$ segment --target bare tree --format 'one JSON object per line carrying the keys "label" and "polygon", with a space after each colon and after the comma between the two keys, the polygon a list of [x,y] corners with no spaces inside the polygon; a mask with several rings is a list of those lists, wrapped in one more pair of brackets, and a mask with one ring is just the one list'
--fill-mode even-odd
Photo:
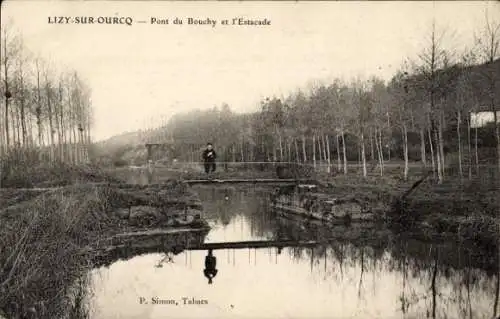
{"label": "bare tree", "polygon": [[486,63],[486,70],[482,75],[483,80],[485,80],[487,84],[489,107],[490,111],[493,112],[494,119],[497,155],[497,162],[499,173],[500,171],[500,132],[498,120],[498,110],[496,105],[497,103],[498,96],[500,77],[497,65],[496,67],[494,61],[500,57],[500,20],[496,20],[489,15],[488,10],[485,13],[484,27],[476,33],[475,37],[476,43],[476,47],[480,61],[478,62]]}
{"label": "bare tree", "polygon": [[9,106],[12,97],[11,84],[11,68],[14,63],[15,47],[14,43],[15,37],[11,34],[9,26],[3,26],[2,29],[3,30],[2,35],[3,39],[2,44],[2,55],[1,64],[3,71],[3,85],[4,107],[4,118],[5,140],[5,144],[7,150],[10,145],[9,114],[10,111]]}
{"label": "bare tree", "polygon": [[[73,133],[72,139],[81,144],[79,158],[88,158],[85,145],[90,142],[90,131],[92,123],[92,108],[90,96],[90,91],[74,72],[71,76],[55,75],[53,66],[48,64],[40,57],[33,60],[29,53],[29,49],[24,46],[21,35],[14,32],[9,28],[2,25],[1,50],[1,78],[2,93],[0,98],[3,106],[0,110],[1,121],[0,146],[2,152],[11,147],[21,147],[26,148],[36,145],[38,150],[38,163],[52,163],[58,156],[62,161],[71,153],[71,149],[64,150],[64,145],[68,145],[67,140],[67,134]],[[75,138],[75,131],[79,127],[79,139]],[[76,159],[76,153],[69,157]],[[38,136],[33,138],[33,131]],[[60,151],[56,152],[57,143]],[[16,154],[23,154],[16,149]],[[33,72],[29,71],[33,64]],[[59,82],[54,81],[59,77]]]}
{"label": "bare tree", "polygon": [[419,61],[417,64],[417,72],[423,75],[423,86],[427,92],[430,106],[430,114],[429,118],[430,122],[431,137],[431,152],[436,154],[435,162],[437,166],[438,181],[441,183],[443,179],[444,168],[443,165],[444,162],[442,148],[443,150],[442,131],[442,105],[438,103],[439,95],[439,88],[441,84],[439,81],[439,70],[443,68],[449,60],[449,52],[444,48],[445,30],[441,31],[437,30],[435,19],[432,23],[429,37],[425,48],[419,55]]}

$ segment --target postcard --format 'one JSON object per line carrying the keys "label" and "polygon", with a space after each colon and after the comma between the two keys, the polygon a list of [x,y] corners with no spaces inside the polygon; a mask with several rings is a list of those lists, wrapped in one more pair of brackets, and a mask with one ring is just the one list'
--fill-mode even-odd
{"label": "postcard", "polygon": [[499,238],[500,184],[500,2],[488,1],[89,1],[2,1],[0,64],[0,319],[34,318],[103,319],[218,318],[360,318],[498,318],[500,314]]}

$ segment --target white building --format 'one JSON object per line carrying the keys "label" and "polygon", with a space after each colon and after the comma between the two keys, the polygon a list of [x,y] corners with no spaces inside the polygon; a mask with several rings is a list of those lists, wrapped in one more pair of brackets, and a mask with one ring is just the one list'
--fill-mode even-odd
{"label": "white building", "polygon": [[[471,128],[476,128],[482,127],[488,124],[489,123],[493,123],[494,121],[494,112],[490,111],[481,111],[477,112],[470,112],[471,126]],[[497,111],[497,119],[500,123],[500,111]]]}

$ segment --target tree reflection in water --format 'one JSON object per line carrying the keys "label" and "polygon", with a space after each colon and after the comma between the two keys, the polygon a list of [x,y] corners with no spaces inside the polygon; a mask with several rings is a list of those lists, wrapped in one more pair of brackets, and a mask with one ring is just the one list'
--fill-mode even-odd
{"label": "tree reflection in water", "polygon": [[[239,267],[245,271],[253,271],[258,278],[267,274],[261,271],[273,270],[278,277],[285,271],[299,269],[304,273],[295,275],[305,284],[312,283],[312,289],[318,288],[316,292],[335,295],[340,298],[339,303],[348,305],[342,311],[349,312],[351,306],[356,309],[364,309],[365,313],[361,314],[356,310],[357,318],[367,318],[379,311],[385,311],[394,317],[411,318],[421,318],[426,316],[434,318],[490,318],[497,315],[498,293],[498,255],[491,258],[474,248],[464,244],[444,242],[424,242],[403,234],[393,233],[377,226],[325,227],[313,222],[306,223],[279,218],[268,208],[264,197],[248,191],[230,190],[216,190],[208,188],[204,190],[197,189],[203,202],[205,216],[220,224],[241,222],[241,238],[238,233],[239,229],[225,229],[217,234],[221,239],[227,231],[239,240],[269,239],[276,240],[325,240],[335,235],[336,241],[311,247],[286,247],[281,250],[268,248],[269,258],[258,249],[248,249],[248,263],[238,263],[234,267],[235,253],[233,249],[233,267],[222,264],[224,276],[218,278],[219,294],[225,289],[232,289],[232,281],[227,282],[231,273],[237,281],[241,276]],[[248,283],[254,291],[273,291],[268,282]],[[236,251],[236,256],[246,259],[247,251]],[[199,264],[206,258],[202,252],[199,256]],[[378,308],[377,302],[387,302],[382,308]],[[209,283],[215,276],[207,273]],[[204,267],[203,274],[208,269],[218,269],[214,267]],[[226,205],[225,212],[219,205]],[[287,280],[284,276],[275,280]],[[198,268],[195,277],[200,276]],[[257,262],[258,257],[266,256]]]}
{"label": "tree reflection in water", "polygon": [[[376,271],[396,273],[401,280],[401,292],[399,296],[400,312],[405,317],[426,316],[430,318],[496,318],[497,313],[499,276],[497,263],[481,258],[474,247],[447,243],[426,243],[395,235],[388,236],[380,235],[369,240],[365,238],[357,240],[340,240],[327,246],[323,245],[312,248],[292,247],[287,249],[290,258],[297,260],[302,259],[310,259],[311,268],[322,260],[325,265],[322,270],[325,280],[333,280],[349,285],[357,285],[358,304],[366,302],[364,290],[364,277],[367,272],[373,272],[374,279]],[[316,231],[317,226],[311,225],[305,228],[295,222],[281,220],[279,233],[283,238],[302,240],[315,240],[328,237],[320,230]],[[345,277],[344,271],[347,267],[357,269],[359,276],[356,283],[353,276]],[[492,308],[486,310],[484,301],[492,297]],[[486,311],[493,315],[485,317]],[[465,290],[466,298],[462,298]]]}

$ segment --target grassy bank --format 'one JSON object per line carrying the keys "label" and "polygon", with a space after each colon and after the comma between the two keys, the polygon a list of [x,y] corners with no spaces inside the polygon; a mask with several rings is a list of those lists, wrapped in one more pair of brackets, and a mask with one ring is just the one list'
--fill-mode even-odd
{"label": "grassy bank", "polygon": [[471,179],[447,178],[442,184],[438,184],[432,177],[427,178],[403,199],[403,195],[423,174],[414,174],[406,181],[397,176],[357,178],[350,176],[341,176],[323,179],[325,186],[322,191],[336,197],[355,197],[374,209],[376,213],[385,214],[390,221],[388,225],[400,231],[411,232],[423,239],[429,240],[444,236],[451,239],[472,242],[482,249],[489,251],[495,251],[498,246],[500,203],[498,180],[494,175],[482,176]]}
{"label": "grassy bank", "polygon": [[[30,174],[22,174],[21,170],[4,179],[11,186],[67,186],[46,189],[34,188],[30,189],[10,188],[0,189],[0,274],[0,314],[9,318],[86,318],[86,311],[80,302],[82,297],[81,290],[75,289],[75,282],[79,282],[93,266],[92,262],[95,258],[95,250],[90,248],[102,245],[113,234],[141,229],[119,214],[119,210],[135,205],[150,205],[166,209],[180,207],[192,204],[196,206],[196,196],[182,184],[174,181],[168,182],[159,189],[121,184],[105,185],[94,185],[87,182],[118,182],[120,181],[88,167],[70,168],[71,175],[63,171],[59,181],[54,178],[54,173],[62,170],[37,168],[37,172],[43,172],[35,179],[29,179]],[[195,226],[203,226],[201,219]]]}
{"label": "grassy bank", "polygon": [[42,194],[30,200],[21,202],[2,210],[0,217],[1,221],[0,264],[3,270],[0,279],[1,284],[0,307],[8,316],[23,318],[35,314],[42,318],[60,318],[72,312],[71,297],[71,285],[87,271],[91,252],[82,252],[81,248],[104,238],[106,234],[103,229],[110,226],[110,220],[99,214],[98,206],[105,205],[107,201],[102,199],[99,192],[82,192],[72,188]]}
{"label": "grassy bank", "polygon": [[2,162],[0,173],[0,187],[5,188],[17,188],[48,187],[65,186],[83,182],[98,182],[123,183],[123,181],[105,172],[98,167],[91,165],[84,165],[74,166],[63,163],[39,164],[38,163],[31,165],[24,164],[16,166],[9,166]]}

